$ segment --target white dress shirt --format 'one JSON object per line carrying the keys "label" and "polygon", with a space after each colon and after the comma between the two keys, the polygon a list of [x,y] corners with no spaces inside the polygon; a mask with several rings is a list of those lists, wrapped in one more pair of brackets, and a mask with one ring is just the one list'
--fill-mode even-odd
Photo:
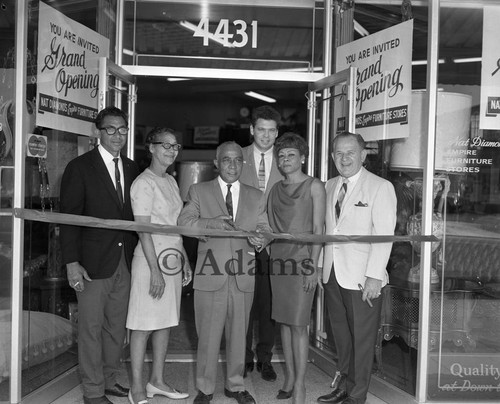
{"label": "white dress shirt", "polygon": [[[236,182],[231,183],[231,191],[233,206],[233,218],[237,218],[236,217],[238,206],[240,190],[240,182],[238,181],[234,181]],[[224,182],[220,176],[219,175],[218,180],[222,193],[224,201],[225,200],[226,196],[228,192],[228,186],[227,188],[228,183]]]}
{"label": "white dress shirt", "polygon": [[[103,147],[99,145],[98,149],[107,169],[116,190],[115,166],[115,162],[112,159],[116,158]],[[123,164],[122,160],[120,156],[118,156],[119,160],[118,161],[118,167],[119,167],[122,192],[124,192],[124,181]]]}

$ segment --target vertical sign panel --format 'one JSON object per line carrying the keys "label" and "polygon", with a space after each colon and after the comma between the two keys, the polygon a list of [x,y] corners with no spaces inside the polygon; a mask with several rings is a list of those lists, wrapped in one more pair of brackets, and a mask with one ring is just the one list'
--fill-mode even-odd
{"label": "vertical sign panel", "polygon": [[500,7],[484,7],[483,30],[483,41],[482,60],[481,83],[480,120],[479,125],[480,129],[496,130],[500,129],[500,48],[498,45],[498,39],[500,35]]}
{"label": "vertical sign panel", "polygon": [[37,110],[36,125],[83,135],[92,135],[92,124],[97,114],[98,74],[98,57],[107,57],[109,52],[109,40],[86,27],[66,17],[56,10],[40,2],[38,53],[38,61]]}
{"label": "vertical sign panel", "polygon": [[[352,66],[358,68],[356,98],[356,132],[362,135],[366,141],[408,137],[409,133],[408,122],[408,114],[411,95],[411,71],[413,24],[413,19],[390,28],[344,45],[337,49],[336,66],[336,71],[340,71]],[[337,125],[345,121],[345,117],[335,117],[334,126],[336,131],[342,128]],[[338,98],[334,101],[338,103],[342,100]]]}

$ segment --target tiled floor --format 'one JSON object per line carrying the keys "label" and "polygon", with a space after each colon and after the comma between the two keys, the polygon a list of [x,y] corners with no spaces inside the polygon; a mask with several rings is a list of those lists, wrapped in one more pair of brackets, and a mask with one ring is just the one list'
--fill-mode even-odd
{"label": "tiled floor", "polygon": [[[179,358],[187,357],[194,358],[197,345],[197,339],[193,316],[193,294],[183,294],[181,309],[181,320],[179,326],[172,328],[169,343],[169,354],[167,359],[174,358],[172,362],[167,362],[165,366],[165,380],[174,387],[181,391],[187,391],[191,396],[185,400],[170,400],[164,397],[157,396],[149,400],[149,404],[172,403],[192,403],[197,393],[195,386],[195,364],[193,360],[181,362]],[[278,403],[285,404],[292,400],[276,400],[275,397],[278,391],[282,386],[284,375],[284,364],[280,362],[272,362],[279,377],[276,382],[265,382],[255,370],[246,380],[246,388],[254,397],[259,404]],[[307,403],[316,403],[316,398],[330,392],[331,377],[325,373],[313,364],[309,362],[307,373]],[[220,361],[218,370],[217,385],[212,404],[233,404],[237,402],[224,396],[224,385],[225,363]],[[83,402],[81,386],[78,386],[54,402],[54,404],[82,404]],[[125,386],[129,386],[128,377],[130,370],[130,364],[125,362],[119,382]],[[277,330],[274,360],[282,360],[280,338]],[[114,404],[128,404],[128,398],[109,397]],[[385,402],[369,394],[367,404],[384,404]],[[144,385],[148,379],[150,365],[146,363],[144,374]],[[223,353],[224,341],[220,347]]]}
{"label": "tiled floor", "polygon": [[[194,384],[195,380],[195,362],[176,363],[166,363],[165,374],[165,380],[179,390],[188,392],[191,396],[185,400],[170,400],[164,397],[156,396],[148,401],[152,404],[175,403],[181,404],[192,403],[197,391]],[[282,386],[284,370],[284,363],[273,363],[278,376],[277,382],[267,382],[261,379],[260,374],[254,370],[246,380],[246,388],[254,397],[258,403],[265,404],[278,403],[285,404],[291,400],[275,400],[276,393]],[[309,362],[307,373],[307,403],[315,403],[318,396],[328,393],[331,380],[329,376]],[[237,401],[225,397],[223,392],[224,388],[224,363],[219,363],[217,385],[212,404],[233,404]],[[82,404],[83,402],[81,386],[77,386],[52,404]],[[125,364],[119,382],[124,385],[128,385],[129,364]],[[368,404],[382,404],[386,403],[370,394],[367,401]],[[128,398],[109,397],[112,402],[118,404],[128,404]],[[149,370],[149,366],[145,366],[144,383],[146,383]]]}

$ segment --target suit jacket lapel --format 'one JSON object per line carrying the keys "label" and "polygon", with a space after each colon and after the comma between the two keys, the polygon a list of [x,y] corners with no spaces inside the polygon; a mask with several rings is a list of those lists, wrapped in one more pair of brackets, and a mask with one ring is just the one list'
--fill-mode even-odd
{"label": "suit jacket lapel", "polygon": [[234,219],[235,224],[241,217],[245,209],[243,207],[247,198],[248,190],[240,182],[240,190],[238,202],[238,206],[235,218]]}
{"label": "suit jacket lapel", "polygon": [[[101,156],[99,151],[95,147],[95,151],[92,155],[92,158],[96,174],[95,177],[97,181],[101,181],[103,186],[110,194],[112,198],[121,210],[121,205],[116,192],[116,189],[111,178],[108,170]],[[125,196],[127,193],[125,191]]]}
{"label": "suit jacket lapel", "polygon": [[216,177],[212,182],[214,188],[213,192],[217,202],[219,205],[221,210],[225,215],[229,215],[221,189],[219,184],[218,177]]}
{"label": "suit jacket lapel", "polygon": [[363,184],[366,179],[366,172],[364,168],[361,168],[361,173],[359,178],[351,192],[347,195],[343,202],[343,207],[339,219],[340,223],[344,217],[350,214],[351,210],[353,210],[356,202],[360,199],[361,189],[363,188],[364,184]]}

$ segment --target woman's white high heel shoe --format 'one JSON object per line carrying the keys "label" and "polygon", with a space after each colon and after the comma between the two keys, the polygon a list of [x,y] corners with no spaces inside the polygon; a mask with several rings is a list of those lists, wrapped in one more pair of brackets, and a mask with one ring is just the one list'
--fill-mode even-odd
{"label": "woman's white high heel shoe", "polygon": [[165,391],[158,388],[149,383],[147,383],[146,388],[147,398],[151,398],[155,395],[161,395],[174,400],[185,399],[189,397],[189,394],[180,392],[172,388],[172,392]]}

